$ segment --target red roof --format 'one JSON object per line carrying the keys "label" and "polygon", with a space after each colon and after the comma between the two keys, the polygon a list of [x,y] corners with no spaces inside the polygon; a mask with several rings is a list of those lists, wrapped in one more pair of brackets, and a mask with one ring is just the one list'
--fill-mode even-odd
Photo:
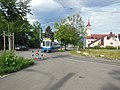
{"label": "red roof", "polygon": [[109,36],[111,34],[91,34],[91,36],[88,36],[85,38],[90,39],[97,39],[105,36]]}
{"label": "red roof", "polygon": [[110,37],[114,37],[113,36],[115,37],[115,35],[114,33],[113,35],[111,31],[110,34],[91,34],[91,36],[88,36],[85,38],[90,39],[98,39],[106,36]]}

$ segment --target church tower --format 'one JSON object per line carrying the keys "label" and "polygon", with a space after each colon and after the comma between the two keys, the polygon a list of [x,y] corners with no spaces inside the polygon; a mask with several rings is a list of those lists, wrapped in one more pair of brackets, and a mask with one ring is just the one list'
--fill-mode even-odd
{"label": "church tower", "polygon": [[91,28],[90,20],[88,20],[88,24],[86,26],[86,32],[87,36],[91,36],[92,26]]}

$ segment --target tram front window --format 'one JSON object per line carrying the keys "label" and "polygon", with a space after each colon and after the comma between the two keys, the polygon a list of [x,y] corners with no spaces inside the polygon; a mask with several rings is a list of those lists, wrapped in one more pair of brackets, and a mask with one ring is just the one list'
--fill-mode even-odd
{"label": "tram front window", "polygon": [[51,46],[51,43],[48,41],[46,41],[46,46]]}

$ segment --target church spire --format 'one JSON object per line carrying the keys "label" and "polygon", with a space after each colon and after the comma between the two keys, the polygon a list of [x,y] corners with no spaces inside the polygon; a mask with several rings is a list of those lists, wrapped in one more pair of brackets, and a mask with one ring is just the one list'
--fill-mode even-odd
{"label": "church spire", "polygon": [[87,26],[92,26],[90,24],[90,20],[88,18],[88,22]]}
{"label": "church spire", "polygon": [[92,30],[89,18],[88,20],[88,24],[86,26],[86,30],[87,36],[91,36],[91,32]]}

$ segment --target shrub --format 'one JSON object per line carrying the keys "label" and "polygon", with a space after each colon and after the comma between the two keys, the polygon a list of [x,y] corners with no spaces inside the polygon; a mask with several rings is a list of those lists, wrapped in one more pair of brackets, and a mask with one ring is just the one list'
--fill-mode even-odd
{"label": "shrub", "polygon": [[23,59],[25,58],[15,56],[15,54],[11,52],[6,52],[2,54],[1,53],[0,60],[0,75],[11,73],[19,70],[27,67],[34,64],[34,62],[33,61],[28,59]]}
{"label": "shrub", "polygon": [[100,49],[100,46],[98,45],[93,47],[95,48],[93,49]]}
{"label": "shrub", "polygon": [[60,52],[65,52],[65,49],[61,49],[61,50],[58,51]]}
{"label": "shrub", "polygon": [[107,46],[104,48],[109,49],[116,49],[116,47],[111,46]]}

